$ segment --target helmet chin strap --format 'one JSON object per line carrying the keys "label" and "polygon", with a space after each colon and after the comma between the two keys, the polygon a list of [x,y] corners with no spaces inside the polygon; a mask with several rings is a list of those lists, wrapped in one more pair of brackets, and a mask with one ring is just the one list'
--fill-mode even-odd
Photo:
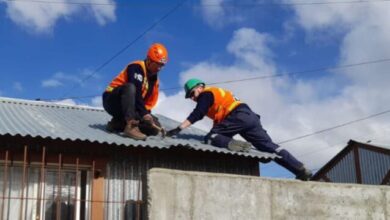
{"label": "helmet chin strap", "polygon": [[145,65],[148,66],[149,65],[151,61],[149,57],[146,57],[145,60]]}
{"label": "helmet chin strap", "polygon": [[150,70],[150,65],[152,61],[148,58],[146,58],[145,62],[145,66],[147,70],[148,76],[152,76],[157,75],[159,71],[158,70],[154,72],[152,72],[151,68]]}
{"label": "helmet chin strap", "polygon": [[150,58],[147,57],[145,60],[145,66],[149,74],[150,72],[151,74],[150,66],[151,62]]}

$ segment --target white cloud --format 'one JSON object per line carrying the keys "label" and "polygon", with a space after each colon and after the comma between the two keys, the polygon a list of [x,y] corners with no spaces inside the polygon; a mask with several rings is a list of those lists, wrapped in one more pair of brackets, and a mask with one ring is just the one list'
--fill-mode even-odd
{"label": "white cloud", "polygon": [[231,41],[227,46],[227,50],[238,58],[239,61],[245,61],[244,65],[248,64],[257,69],[265,73],[273,73],[274,71],[271,58],[272,58],[272,51],[267,47],[268,43],[272,41],[271,37],[265,34],[258,33],[254,29],[248,28],[242,28],[234,32],[233,37]]}
{"label": "white cloud", "polygon": [[[321,7],[294,7],[296,14],[296,24],[304,28],[308,35],[313,35],[324,32],[342,32],[342,42],[340,46],[341,64],[352,63],[390,58],[390,48],[383,45],[389,45],[390,41],[390,13],[388,13],[388,5],[383,2],[369,2],[358,4],[332,4]],[[385,66],[377,65],[368,65],[364,67],[353,68],[342,72],[356,82],[361,82],[367,80],[379,83],[378,78],[389,77],[388,74],[382,74]]]}
{"label": "white cloud", "polygon": [[[221,18],[225,17],[225,12],[222,6],[222,2],[225,0],[201,0],[201,4],[203,7],[202,13],[206,22],[212,25],[220,26],[223,24]],[[209,4],[213,4],[213,6],[211,7],[206,6]]]}
{"label": "white cloud", "polygon": [[80,102],[77,101],[73,99],[65,99],[54,102],[54,103],[63,105],[68,106],[74,106],[87,108],[96,109],[102,109],[101,106],[99,106],[93,105],[97,103],[92,103],[92,105],[88,103]]}
{"label": "white cloud", "polygon": [[[74,16],[82,13],[87,9],[100,25],[103,25],[111,21],[115,21],[115,9],[116,7],[113,0],[99,0],[99,3],[106,4],[113,4],[111,5],[92,5],[85,4],[81,5],[73,4],[67,4],[71,0],[59,0],[54,3],[19,1],[3,1],[7,6],[7,14],[10,19],[17,24],[25,28],[29,31],[40,33],[50,32],[58,21],[61,19],[65,19],[70,20]],[[92,3],[97,1],[91,0],[86,2]]]}
{"label": "white cloud", "polygon": [[[41,85],[42,87],[49,88],[54,88],[62,86],[64,86],[64,83],[67,82],[72,83],[76,83],[82,85],[82,77],[74,75],[68,74],[61,72],[56,72],[51,78],[44,80],[42,80]],[[85,71],[80,74],[83,75],[84,75]]]}
{"label": "white cloud", "polygon": [[305,6],[297,5],[292,7],[296,12],[297,18],[297,22],[303,26],[307,30],[314,30],[318,31],[322,29],[329,29],[330,31],[334,31],[339,28],[350,29],[352,25],[357,25],[367,19],[371,15],[365,16],[367,9],[370,10],[371,6],[370,4],[356,4],[352,5],[348,4],[331,4],[325,5],[325,4],[320,6],[316,5],[309,6]]}
{"label": "white cloud", "polygon": [[54,102],[54,103],[59,104],[70,106],[74,106],[78,105],[75,100],[71,99],[66,99],[62,100]]}
{"label": "white cloud", "polygon": [[13,85],[13,87],[16,91],[21,92],[23,91],[23,87],[21,83],[19,82],[14,82]]}
{"label": "white cloud", "polygon": [[[112,7],[105,6],[93,5],[92,4],[91,9],[95,18],[100,25],[104,25],[111,21],[115,21],[116,18],[115,13],[115,6],[110,6]],[[114,1],[112,0],[106,0],[104,1],[99,1],[99,3],[107,3],[114,4]],[[91,3],[95,2],[93,1],[95,0],[90,0]]]}
{"label": "white cloud", "polygon": [[[366,3],[350,5],[340,5],[336,4],[323,7],[295,7],[297,22],[298,25],[304,28],[308,35],[315,35],[322,32],[340,32],[340,28],[343,33],[340,48],[340,64],[342,65],[390,58],[390,48],[386,45],[390,45],[390,26],[389,22],[390,16],[388,12],[388,5],[383,2],[374,2],[370,3]],[[338,103],[332,105],[336,109],[343,109],[348,110],[345,114],[344,120],[351,118],[347,113],[352,111],[352,115],[368,115],[385,110],[389,107],[390,91],[388,85],[390,78],[388,71],[390,62],[383,62],[383,63],[359,66],[355,68],[350,68],[337,72],[341,75],[345,76],[349,79],[350,85],[344,88],[343,93],[336,99]],[[361,138],[369,140],[371,136],[380,140],[390,141],[385,135],[389,129],[387,125],[389,118],[385,116],[382,116],[363,123],[361,130]],[[349,108],[345,107],[349,103]]]}
{"label": "white cloud", "polygon": [[92,106],[97,107],[101,107],[103,106],[102,102],[102,98],[101,96],[97,96],[97,97],[92,98],[91,103]]}
{"label": "white cloud", "polygon": [[59,80],[53,79],[47,79],[49,80],[44,80],[41,82],[41,86],[46,88],[53,87],[53,88],[58,87],[63,85]]}
{"label": "white cloud", "polygon": [[224,7],[224,3],[228,3],[229,5],[229,2],[225,0],[201,0],[200,5],[201,3],[201,12],[203,16],[202,17],[205,21],[206,23],[215,28],[220,28],[226,25],[226,24],[238,22],[243,20],[243,18],[235,11],[229,10],[229,9],[234,9],[234,7],[228,7]]}
{"label": "white cloud", "polygon": [[[292,78],[288,76],[263,80],[257,80],[217,85],[232,91],[256,112],[261,115],[262,124],[276,143],[311,133],[386,110],[386,103],[390,103],[390,87],[386,86],[390,78],[386,73],[388,68],[384,65],[373,66],[369,65],[365,68],[353,68],[335,73],[331,73],[321,78],[308,80]],[[248,28],[242,28],[236,31],[227,47],[227,51],[235,57],[236,61],[229,65],[221,65],[204,61],[190,67],[181,73],[180,83],[183,84],[187,79],[195,77],[210,83],[215,82],[262,76],[279,73],[273,60],[272,52],[269,47],[273,40],[270,36]],[[312,169],[320,167],[342,148],[346,145],[349,139],[361,141],[373,140],[381,142],[390,142],[389,131],[390,114],[371,119],[299,140],[281,145],[297,156]],[[183,91],[171,96],[163,95],[157,108],[158,112],[180,121],[184,120],[195,106],[191,101],[185,100]],[[344,43],[341,47],[343,56],[342,62],[354,62],[353,53],[343,48],[349,48],[348,44]],[[371,53],[369,47],[375,44],[363,41],[361,46]],[[348,38],[359,39],[352,31],[344,40],[356,44]],[[346,75],[350,79],[347,84],[339,83]],[[209,122],[199,124],[208,130],[211,126]],[[375,72],[367,73],[360,72],[371,68]],[[387,48],[383,49],[377,48],[382,54],[386,54]],[[386,40],[385,34],[381,37],[376,36],[373,38]],[[358,59],[370,58],[370,56],[363,56]],[[349,24],[354,22],[348,19]],[[314,151],[318,152],[305,155]]]}

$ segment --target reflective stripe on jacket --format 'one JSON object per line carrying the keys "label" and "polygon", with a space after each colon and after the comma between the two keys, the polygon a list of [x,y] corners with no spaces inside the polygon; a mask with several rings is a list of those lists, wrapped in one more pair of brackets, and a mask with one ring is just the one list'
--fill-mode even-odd
{"label": "reflective stripe on jacket", "polygon": [[[159,91],[159,79],[157,79],[152,89],[152,93],[148,96],[146,96],[148,92],[149,88],[149,85],[145,63],[144,61],[135,61],[131,63],[128,66],[132,64],[136,64],[140,65],[143,71],[142,90],[142,96],[144,100],[145,106],[146,109],[150,111],[156,104],[158,99]],[[106,92],[110,92],[117,87],[123,85],[128,82],[129,82],[128,77],[127,71],[127,67],[119,73],[113,80],[106,89]]]}
{"label": "reflective stripe on jacket", "polygon": [[230,91],[215,87],[206,87],[203,92],[210,92],[212,93],[214,98],[214,102],[212,106],[209,109],[207,115],[210,118],[214,121],[214,124],[220,123],[228,114],[238,106],[241,102],[237,100],[236,99]]}

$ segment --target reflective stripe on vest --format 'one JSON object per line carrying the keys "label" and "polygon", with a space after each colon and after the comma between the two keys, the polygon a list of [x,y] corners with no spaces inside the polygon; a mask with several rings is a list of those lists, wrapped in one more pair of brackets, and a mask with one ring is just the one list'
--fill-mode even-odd
{"label": "reflective stripe on vest", "polygon": [[203,92],[212,92],[214,98],[214,102],[212,106],[209,109],[207,115],[210,118],[215,122],[213,123],[219,123],[235,109],[241,102],[235,99],[233,95],[230,91],[219,88],[213,87],[206,87]]}
{"label": "reflective stripe on vest", "polygon": [[158,97],[159,84],[159,80],[156,81],[153,88],[152,94],[149,95],[151,96],[146,97],[147,94],[149,89],[149,85],[145,63],[144,61],[135,61],[131,63],[125,68],[125,69],[121,71],[107,87],[105,91],[108,92],[112,92],[116,87],[121,86],[128,82],[128,80],[127,69],[129,65],[136,64],[140,65],[143,71],[142,76],[143,74],[142,85],[142,89],[141,93],[145,103],[145,109],[150,110],[156,105]]}

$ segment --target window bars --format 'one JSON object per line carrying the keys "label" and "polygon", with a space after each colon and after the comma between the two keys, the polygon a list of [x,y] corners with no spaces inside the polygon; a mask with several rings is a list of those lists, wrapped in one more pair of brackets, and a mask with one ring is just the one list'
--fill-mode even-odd
{"label": "window bars", "polygon": [[94,171],[94,160],[91,165],[81,167],[77,157],[74,164],[63,164],[63,156],[61,153],[57,154],[57,164],[47,163],[46,156],[47,156],[45,147],[42,148],[41,162],[33,161],[28,160],[29,153],[26,145],[23,154],[23,161],[19,161],[11,159],[11,152],[7,149],[4,154],[4,161],[2,161],[0,168],[0,173],[3,178],[0,181],[0,188],[1,192],[0,203],[0,220],[17,219],[33,219],[38,220],[45,219],[53,219],[58,220],[63,219],[70,220],[88,219],[91,215],[91,195],[93,192],[93,187],[91,175]]}

